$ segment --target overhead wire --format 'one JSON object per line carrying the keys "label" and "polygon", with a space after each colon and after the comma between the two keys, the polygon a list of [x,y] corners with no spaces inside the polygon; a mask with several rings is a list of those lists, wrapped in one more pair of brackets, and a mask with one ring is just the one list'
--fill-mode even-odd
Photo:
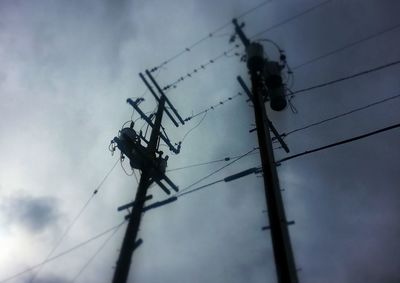
{"label": "overhead wire", "polygon": [[353,142],[357,140],[363,139],[386,131],[392,130],[396,128],[400,127],[400,123],[398,123],[391,126],[390,126],[374,131],[361,135],[357,136],[337,142],[324,146],[309,150],[296,154],[286,157],[276,161],[277,164],[302,156],[306,155],[320,151],[330,148],[338,146],[344,144]]}
{"label": "overhead wire", "polygon": [[[205,162],[197,163],[175,168],[167,170],[166,172],[169,172],[181,170],[192,168],[207,165],[217,163],[230,161],[231,160],[239,157],[242,155],[235,155],[237,156],[227,157],[223,158]],[[249,154],[250,155],[257,153],[258,152],[254,152]]]}
{"label": "overhead wire", "polygon": [[22,275],[32,271],[45,265],[46,264],[66,255],[92,242],[113,231],[117,229],[121,226],[127,221],[125,220],[119,224],[112,227],[86,240],[60,253],[54,256],[52,256],[48,258],[40,263],[33,266],[11,276],[7,278],[2,279],[0,282],[1,283],[9,281]]}
{"label": "overhead wire", "polygon": [[224,182],[224,178],[207,184],[190,190],[184,191],[186,192],[181,192],[177,194],[177,197],[181,197],[188,194],[192,193],[196,191],[201,190],[203,189],[211,186],[221,182]]}
{"label": "overhead wire", "polygon": [[[123,165],[123,162],[124,158],[120,158],[120,163],[121,167],[126,175],[129,176],[135,175],[134,174],[134,170],[132,167],[132,172],[130,173],[129,174]],[[136,175],[135,176],[136,178]]]}
{"label": "overhead wire", "polygon": [[327,4],[333,0],[326,0],[299,13],[290,17],[271,26],[251,36],[250,39],[253,39],[259,37],[259,36],[268,32],[278,27],[286,24],[309,13]]}
{"label": "overhead wire", "polygon": [[[119,229],[126,221],[126,220],[117,225],[112,227],[93,237],[88,239],[83,242],[68,249],[52,257],[49,257],[40,263],[11,276],[0,281],[0,283],[8,281],[27,273],[43,266],[46,264],[66,255],[94,241],[111,232],[112,232],[99,247],[95,252],[82,267],[73,278],[71,282],[75,282],[77,278],[81,275],[92,262],[104,248],[107,244],[113,237],[117,233]],[[194,185],[207,178],[210,177],[216,173],[229,166],[240,159],[256,150],[258,148],[255,148],[244,154],[239,156],[228,164],[211,173],[189,186],[179,192],[180,193],[175,196],[179,197],[210,186],[220,182],[224,181],[225,179],[218,180],[213,182],[188,191],[186,191]]]}
{"label": "overhead wire", "polygon": [[[358,140],[387,131],[400,127],[400,123],[398,123],[393,125],[371,132],[351,138],[320,147],[287,157],[276,161],[276,163],[280,163],[289,160],[302,156],[326,149]],[[119,228],[125,221],[122,222],[122,223],[107,230],[57,255],[53,257],[47,259],[41,263],[12,276],[2,280],[1,282],[5,282],[15,278],[19,276],[35,269],[45,264],[69,253],[91,242],[112,231],[116,234],[115,230]],[[188,191],[191,187],[208,178],[213,175],[247,155],[256,150],[258,148],[254,148],[234,160],[228,164],[214,171],[188,186],[177,194],[177,198],[178,197],[194,192],[224,181],[224,179],[221,179]],[[111,235],[100,247],[96,252],[95,255],[90,258],[87,264],[85,264],[78,274],[80,275],[83,271],[104,247],[111,237]]]}
{"label": "overhead wire", "polygon": [[222,182],[230,182],[237,179],[244,177],[253,173],[258,173],[262,172],[262,169],[259,165],[258,167],[254,167],[240,172],[235,174],[212,182],[193,189],[185,191],[186,192],[180,192],[176,194],[176,197],[179,198],[185,195],[190,194],[197,191],[202,190],[206,188]]}
{"label": "overhead wire", "polygon": [[238,161],[244,157],[250,154],[259,148],[257,147],[256,147],[234,159],[232,161],[225,165],[215,170],[203,177],[194,182],[183,189],[178,193],[178,195],[188,190],[199,183],[205,180],[219,172],[229,166]]}
{"label": "overhead wire", "polygon": [[324,87],[341,82],[355,78],[361,76],[375,72],[391,67],[395,66],[399,64],[400,64],[400,60],[397,60],[375,67],[358,72],[351,75],[346,76],[323,83],[312,86],[305,88],[292,91],[287,95],[289,96],[293,95],[297,95],[301,93],[308,92],[308,91]]}
{"label": "overhead wire", "polygon": [[[399,127],[399,124],[397,124],[374,132],[363,135],[347,140],[336,143],[299,154],[294,155],[280,160],[277,162],[281,162],[297,157],[314,152],[334,146],[349,142],[369,136],[375,134],[395,128]],[[388,64],[369,70],[365,71],[343,78],[335,80],[329,82],[305,89],[294,91],[294,94],[325,86],[341,81],[349,79],[398,64],[400,61],[395,61],[397,62]],[[374,103],[355,110],[350,111],[319,122],[307,126],[307,128],[321,123],[347,115],[356,111],[370,107],[379,103],[384,102],[397,97],[400,95],[399,95],[386,99],[380,102]],[[91,200],[97,192],[99,188],[111,172],[115,167],[118,162],[118,160],[113,167],[91,197],[85,204],[81,210],[66,231],[67,234],[69,230],[78,219],[83,212],[86,208]],[[234,161],[201,179],[184,189],[185,190],[189,189],[192,186],[200,182],[240,159],[241,158],[248,154],[248,153],[234,160]],[[400,25],[396,26],[388,29],[380,33],[357,42],[353,43],[347,47],[353,46],[361,42],[372,38],[381,34],[392,30],[396,28]],[[334,53],[330,52],[330,54],[316,58],[311,61],[307,62],[295,67],[296,69]],[[55,257],[50,257],[55,250],[58,246],[50,254],[43,262],[44,263],[54,259],[60,256],[59,254]],[[212,185],[221,181],[221,180],[202,186],[203,187]],[[297,129],[286,134],[287,135],[302,129]],[[339,52],[345,48],[340,48],[334,52]],[[319,6],[330,1],[326,1],[321,4],[317,6]],[[308,11],[309,12],[317,7],[314,7]],[[118,225],[118,229],[119,228],[122,224]],[[202,119],[202,121],[205,117],[205,114]],[[116,232],[114,230],[113,236]],[[191,167],[197,166],[196,164]],[[305,130],[305,127],[301,128]],[[35,267],[33,268],[39,267],[39,265]],[[0,281],[1,283],[6,281]],[[62,238],[65,236],[63,234]]]}
{"label": "overhead wire", "polygon": [[234,54],[235,55],[230,55],[230,51],[231,52],[241,46],[237,44],[235,46],[221,53],[215,57],[208,60],[204,63],[199,65],[200,66],[196,67],[190,72],[185,75],[180,76],[179,78],[163,87],[163,90],[166,91],[170,90],[172,88],[176,88],[178,84],[182,82],[186,79],[188,78],[192,78],[192,76],[198,73],[202,70],[204,70],[210,65],[215,63],[221,59],[224,58],[230,58],[236,56],[240,56],[239,52]]}
{"label": "overhead wire", "polygon": [[184,119],[184,121],[188,121],[207,112],[211,110],[213,110],[218,107],[225,104],[226,102],[231,101],[238,97],[242,95],[243,94],[239,92],[239,93],[231,97],[229,97],[225,99],[218,102],[217,104],[210,106],[207,108],[203,110]]}
{"label": "overhead wire", "polygon": [[[127,221],[125,220],[119,224],[75,246],[55,256],[46,258],[44,261],[25,270],[0,281],[0,283],[9,281],[10,280],[41,267],[42,266],[58,258],[70,253],[75,250],[82,247],[99,238],[113,231],[112,235],[109,236],[98,249],[95,253],[85,264],[78,272],[74,277],[72,282],[74,282],[83,272],[90,264],[101,251],[109,241],[116,233],[119,228]],[[177,197],[189,193],[194,192],[192,191],[185,193],[184,192],[191,188],[191,187],[208,178],[220,171],[229,166],[258,149],[259,148],[253,148],[253,149],[235,158],[229,163],[214,171],[195,182],[188,186],[177,194]],[[218,182],[213,182],[212,184],[208,184],[195,189],[196,190],[210,186]],[[113,166],[115,167],[117,163]]]}
{"label": "overhead wire", "polygon": [[400,94],[398,94],[393,96],[382,99],[366,105],[352,109],[352,110],[339,114],[317,122],[313,123],[307,125],[287,132],[288,133],[283,133],[282,136],[285,137],[290,135],[296,132],[304,130],[327,122],[358,112],[377,105],[387,102],[400,97]]}
{"label": "overhead wire", "polygon": [[393,31],[399,28],[400,27],[400,23],[399,23],[395,25],[394,25],[362,38],[348,44],[342,46],[326,53],[309,60],[302,63],[294,67],[293,66],[293,70],[296,70],[310,64],[337,53],[349,48],[350,48],[359,44],[377,37],[389,32]]}
{"label": "overhead wire", "polygon": [[97,257],[100,253],[105,247],[108,243],[116,234],[119,230],[122,225],[125,221],[122,224],[117,226],[112,232],[104,241],[95,252],[85,263],[81,268],[76,274],[71,281],[72,283],[76,281],[81,274],[88,268],[93,261],[93,260],[97,258]]}
{"label": "overhead wire", "polygon": [[[162,90],[168,90],[172,88],[176,88],[177,85],[183,81],[188,78],[192,78],[193,75],[206,68],[209,64],[213,64],[218,60],[224,57],[228,58],[233,56],[227,55],[235,49],[240,47],[239,43],[234,45],[234,46],[221,53],[214,58],[209,60],[208,62],[197,67],[191,72],[185,75],[181,76],[177,79],[171,83],[167,84]],[[253,35],[251,38],[252,39],[261,35],[271,30],[288,23],[326,4],[333,0],[327,0],[314,6],[302,12],[269,27]],[[236,56],[240,56],[240,53],[235,53]]]}
{"label": "overhead wire", "polygon": [[[158,65],[150,69],[152,70],[149,71],[153,72],[160,69],[161,68],[180,57],[186,53],[191,52],[191,50],[195,47],[199,45],[203,42],[215,36],[215,34],[222,30],[231,25],[231,22],[229,21],[220,26],[211,32],[207,35],[201,38],[190,45],[169,58]],[[238,15],[236,18],[240,19],[252,13],[272,1],[268,0],[269,1],[264,1],[245,11]]]}
{"label": "overhead wire", "polygon": [[193,127],[185,133],[181,141],[181,143],[183,143],[187,136],[194,130],[200,126],[206,117],[207,116],[207,112],[205,112],[203,116],[199,122]]}
{"label": "overhead wire", "polygon": [[[64,231],[59,239],[54,246],[47,255],[44,260],[45,261],[49,259],[54,253],[61,244],[72,228],[76,223],[85,211],[93,199],[105,182],[116,166],[118,164],[119,160],[117,160],[101,181],[97,186],[91,195],[85,203],[81,208],[78,213]],[[33,282],[41,270],[41,265],[38,270],[32,274],[32,275],[29,281],[30,283]]]}

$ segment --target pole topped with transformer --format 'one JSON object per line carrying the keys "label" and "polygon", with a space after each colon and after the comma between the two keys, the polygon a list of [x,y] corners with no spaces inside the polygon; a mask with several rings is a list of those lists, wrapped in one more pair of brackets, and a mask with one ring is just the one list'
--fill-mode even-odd
{"label": "pole topped with transformer", "polygon": [[233,18],[232,22],[235,28],[235,33],[240,39],[245,47],[247,66],[250,75],[251,87],[251,91],[246,85],[243,79],[238,77],[239,82],[253,103],[255,116],[257,134],[259,145],[263,176],[269,223],[268,227],[271,232],[272,244],[278,283],[298,283],[298,278],[287,224],[293,221],[287,221],[279,184],[279,181],[274,158],[271,138],[269,128],[284,148],[288,153],[289,149],[282,139],[276,129],[268,118],[264,104],[264,101],[269,100],[271,108],[276,111],[281,111],[286,108],[287,102],[281,73],[284,66],[277,62],[264,58],[264,48],[259,42],[251,42],[243,32],[244,24],[239,24],[237,20]]}
{"label": "pole topped with transformer", "polygon": [[[128,278],[130,268],[133,254],[136,248],[143,243],[142,239],[138,238],[138,233],[142,215],[147,210],[167,204],[176,200],[176,197],[171,197],[165,200],[156,202],[145,206],[145,203],[154,197],[146,194],[151,184],[156,183],[165,194],[170,195],[172,190],[178,192],[178,186],[170,179],[166,175],[167,162],[170,156],[164,154],[159,148],[161,139],[167,145],[170,151],[176,154],[180,153],[181,143],[173,144],[168,137],[161,124],[164,111],[177,128],[179,123],[184,124],[183,120],[175,108],[162,91],[153,77],[150,72],[146,71],[147,76],[159,92],[160,96],[158,96],[143,74],[139,75],[158,103],[158,108],[155,114],[148,116],[143,112],[139,106],[144,99],[140,98],[135,100],[129,99],[127,101],[148,125],[151,129],[150,138],[147,140],[147,129],[145,134],[140,130],[138,131],[134,129],[135,123],[132,121],[129,127],[125,127],[119,131],[119,135],[111,141],[111,147],[113,151],[117,148],[120,150],[122,158],[127,156],[130,165],[133,170],[137,169],[142,172],[134,201],[118,207],[118,211],[123,211],[131,209],[131,211],[125,218],[129,221],[125,234],[113,278],[113,283],[126,283]],[[166,109],[166,103],[172,111],[172,113]]]}

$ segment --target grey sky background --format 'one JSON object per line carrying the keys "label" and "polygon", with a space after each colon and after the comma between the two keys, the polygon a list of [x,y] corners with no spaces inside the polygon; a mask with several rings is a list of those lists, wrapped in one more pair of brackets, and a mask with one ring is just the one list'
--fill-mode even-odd
{"label": "grey sky background", "polygon": [[[50,251],[118,157],[109,153],[107,146],[126,120],[130,120],[132,109],[125,102],[127,97],[140,97],[146,89],[137,74],[160,63],[261,1],[108,1],[104,0],[62,1],[6,1],[0,1],[0,207],[0,281],[41,262]],[[399,282],[400,227],[397,220],[400,212],[399,131],[394,130],[356,142],[285,162],[278,168],[288,219],[297,221],[290,229],[300,282]],[[222,183],[201,191],[184,196],[172,204],[144,214],[140,234],[145,243],[135,252],[130,282],[276,282],[269,231],[262,231],[261,227],[268,225],[262,179],[252,175],[228,184]],[[269,38],[279,43],[285,51],[295,74],[294,90],[357,72],[399,59],[400,27],[303,67],[295,68],[307,61],[400,23],[398,16],[400,2],[393,0],[332,0],[327,4],[293,21],[275,28],[257,38]],[[271,119],[282,133],[399,93],[399,65],[381,71],[297,96],[293,101],[299,112],[295,115],[289,109],[274,114],[267,105]],[[253,110],[242,96],[208,112],[202,124],[185,139],[180,155],[170,155],[169,169],[242,154],[257,145],[256,135],[247,133],[254,123]],[[235,56],[220,59],[167,94],[184,118],[241,92],[236,75],[246,78],[246,65]],[[136,189],[134,176],[128,177],[118,165],[57,250],[55,255],[121,222],[125,214],[117,211],[117,207],[132,200]],[[398,99],[291,135],[286,138],[292,154],[398,123],[400,101]],[[156,76],[161,85],[166,85],[231,47],[228,42],[234,27],[230,25],[215,36],[169,64]],[[43,266],[35,282],[69,283],[106,238],[107,236]],[[245,32],[251,36],[322,1],[272,1],[243,19],[246,23]],[[110,282],[125,229],[124,225],[75,282]],[[225,163],[168,173],[182,189]],[[260,164],[258,155],[250,155],[212,177],[206,183]],[[164,125],[173,142],[177,142],[203,117],[199,117],[176,129],[165,116]],[[152,111],[157,104],[148,92],[142,105],[145,111]],[[28,283],[32,272],[7,282]],[[157,201],[166,197],[156,186],[150,189]],[[276,60],[276,50],[265,44],[267,55]],[[276,160],[286,156],[285,152],[276,150]],[[127,160],[123,165],[130,170]]]}

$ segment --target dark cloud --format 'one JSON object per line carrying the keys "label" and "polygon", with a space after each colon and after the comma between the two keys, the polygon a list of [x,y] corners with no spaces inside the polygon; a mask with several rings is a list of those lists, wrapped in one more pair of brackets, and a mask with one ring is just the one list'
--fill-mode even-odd
{"label": "dark cloud", "polygon": [[57,200],[50,197],[36,197],[24,195],[16,195],[3,200],[0,208],[6,216],[8,222],[12,224],[21,226],[33,233],[39,233],[57,223],[61,214],[59,212]]}

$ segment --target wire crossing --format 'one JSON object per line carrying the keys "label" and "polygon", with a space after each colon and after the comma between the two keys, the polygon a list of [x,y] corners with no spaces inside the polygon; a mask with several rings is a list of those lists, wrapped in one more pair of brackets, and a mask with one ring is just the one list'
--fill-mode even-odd
{"label": "wire crossing", "polygon": [[301,153],[286,157],[275,162],[278,164],[298,157],[299,157],[313,153],[324,150],[329,148],[338,146],[343,144],[350,143],[357,140],[363,139],[367,137],[371,136],[400,127],[400,123],[398,123],[391,126],[386,127],[378,130],[361,135],[351,138],[337,142],[324,146],[309,150],[305,151]]}
{"label": "wire crossing", "polygon": [[[195,47],[208,40],[214,37],[217,33],[231,25],[231,21],[228,21],[205,36],[201,38],[184,49],[174,55],[155,67],[151,68],[150,72],[154,72],[156,71],[185,54],[192,51]],[[239,15],[237,17],[238,19],[243,18],[269,3],[273,1],[269,0],[268,1],[264,1],[253,7],[243,12]]]}

